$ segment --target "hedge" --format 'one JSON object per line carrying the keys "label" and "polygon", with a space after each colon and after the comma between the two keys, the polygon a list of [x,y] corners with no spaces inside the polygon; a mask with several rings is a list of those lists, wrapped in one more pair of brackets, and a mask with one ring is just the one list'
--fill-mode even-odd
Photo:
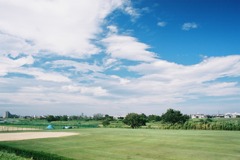
{"label": "hedge", "polygon": [[14,153],[19,156],[27,158],[32,158],[34,160],[72,160],[74,159],[64,157],[62,156],[57,155],[44,152],[40,151],[35,151],[22,149],[13,147],[0,144],[0,150],[2,150],[6,151],[10,153]]}

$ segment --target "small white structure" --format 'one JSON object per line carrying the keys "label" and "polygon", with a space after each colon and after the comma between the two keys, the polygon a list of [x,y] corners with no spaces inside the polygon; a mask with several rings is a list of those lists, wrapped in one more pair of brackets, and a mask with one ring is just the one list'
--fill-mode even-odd
{"label": "small white structure", "polygon": [[224,118],[232,118],[232,114],[230,113],[226,113],[224,116]]}
{"label": "small white structure", "polygon": [[234,112],[236,113],[226,113],[224,117],[225,118],[236,118],[240,117],[240,113]]}
{"label": "small white structure", "polygon": [[193,119],[198,118],[205,118],[207,117],[203,114],[191,114],[191,118]]}

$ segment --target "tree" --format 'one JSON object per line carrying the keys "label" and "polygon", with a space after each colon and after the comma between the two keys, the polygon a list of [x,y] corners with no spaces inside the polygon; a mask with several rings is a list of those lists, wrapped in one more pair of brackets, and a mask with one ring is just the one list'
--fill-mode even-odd
{"label": "tree", "polygon": [[68,121],[68,116],[66,115],[64,115],[60,117],[60,120],[63,121]]}
{"label": "tree", "polygon": [[151,122],[156,122],[161,120],[161,117],[157,115],[149,115],[148,117],[148,121]]}
{"label": "tree", "polygon": [[107,113],[104,118],[104,120],[113,121],[114,119],[114,117],[113,116],[109,116]]}
{"label": "tree", "polygon": [[146,125],[147,120],[148,122],[147,116],[143,113],[139,115],[140,117],[140,121],[144,127],[145,124]]}
{"label": "tree", "polygon": [[130,113],[125,117],[123,122],[128,125],[132,128],[137,128],[141,126],[146,125],[146,118],[144,118],[145,116],[143,114],[139,115],[136,113]]}
{"label": "tree", "polygon": [[54,116],[52,115],[48,115],[46,118],[48,122],[55,121],[56,120]]}
{"label": "tree", "polygon": [[107,119],[105,119],[102,123],[105,128],[107,126],[110,125],[110,121]]}
{"label": "tree", "polygon": [[94,114],[93,117],[94,120],[103,120],[104,118],[103,114],[97,113],[98,114]]}
{"label": "tree", "polygon": [[184,115],[179,111],[171,109],[168,109],[167,112],[162,115],[162,117],[161,117],[163,122],[168,123],[173,123],[171,124],[180,123],[185,123],[189,118],[189,116],[188,115]]}

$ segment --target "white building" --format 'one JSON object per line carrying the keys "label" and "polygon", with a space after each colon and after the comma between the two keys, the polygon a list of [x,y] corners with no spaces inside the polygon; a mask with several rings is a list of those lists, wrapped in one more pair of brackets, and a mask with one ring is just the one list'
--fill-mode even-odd
{"label": "white building", "polygon": [[198,118],[205,118],[207,117],[203,114],[191,114],[191,118],[193,119]]}
{"label": "white building", "polygon": [[226,113],[224,117],[225,118],[236,118],[240,117],[240,113],[234,112],[236,113]]}

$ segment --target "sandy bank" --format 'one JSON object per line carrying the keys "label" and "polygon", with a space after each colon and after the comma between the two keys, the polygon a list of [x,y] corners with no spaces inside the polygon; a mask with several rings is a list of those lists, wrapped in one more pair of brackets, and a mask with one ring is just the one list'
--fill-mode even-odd
{"label": "sandy bank", "polygon": [[23,132],[19,133],[0,133],[0,141],[10,141],[25,140],[30,139],[47,138],[62,137],[67,136],[78,135],[78,133],[68,132]]}

